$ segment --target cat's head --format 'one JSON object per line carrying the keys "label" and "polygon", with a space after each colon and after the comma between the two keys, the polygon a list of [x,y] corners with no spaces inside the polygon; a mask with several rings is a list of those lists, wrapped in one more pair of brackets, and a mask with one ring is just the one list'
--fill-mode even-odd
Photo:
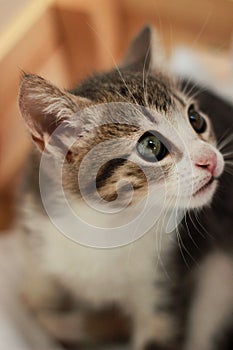
{"label": "cat's head", "polygon": [[[108,203],[121,202],[136,203],[147,196],[149,189],[155,201],[163,197],[163,206],[176,205],[182,208],[197,208],[209,203],[215,191],[219,177],[223,171],[224,163],[222,155],[217,149],[214,135],[209,117],[201,112],[195,100],[179,88],[179,84],[157,64],[159,55],[156,43],[156,34],[147,26],[138,36],[131,45],[122,66],[109,72],[95,75],[85,80],[72,92],[65,91],[38,76],[29,74],[23,76],[20,91],[19,102],[21,113],[31,133],[33,139],[40,150],[44,151],[53,133],[53,146],[46,149],[56,157],[64,151],[63,176],[63,186],[70,193],[79,196],[83,193],[87,196],[104,199]],[[57,177],[56,173],[50,176]]]}

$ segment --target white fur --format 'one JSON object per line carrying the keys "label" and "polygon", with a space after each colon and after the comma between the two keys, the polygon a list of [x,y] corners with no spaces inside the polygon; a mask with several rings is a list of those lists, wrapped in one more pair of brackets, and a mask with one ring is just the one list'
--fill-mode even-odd
{"label": "white fur", "polygon": [[189,330],[185,350],[210,350],[213,348],[214,336],[221,334],[221,328],[233,310],[228,306],[233,304],[233,296],[232,292],[233,288],[233,259],[219,252],[215,252],[208,256],[201,268],[201,272],[198,279],[198,284],[195,299],[192,306],[190,315]]}
{"label": "white fur", "polygon": [[[32,210],[28,208],[27,213],[30,217],[30,223],[34,228],[34,235],[43,237],[43,243],[42,247],[35,244],[36,251],[40,250],[40,261],[41,267],[44,271],[58,276],[72,287],[77,296],[86,299],[93,304],[98,306],[109,301],[124,301],[128,299],[129,304],[133,303],[133,298],[132,291],[136,293],[134,287],[143,284],[151,284],[151,276],[162,273],[158,267],[159,261],[159,254],[161,254],[161,260],[170,247],[171,237],[168,235],[161,237],[162,241],[162,251],[159,251],[156,237],[159,233],[154,229],[145,234],[142,238],[131,244],[122,247],[111,249],[98,249],[86,247],[75,243],[66,237],[56,229],[46,216],[42,217]],[[108,289],[106,294],[106,286]]]}

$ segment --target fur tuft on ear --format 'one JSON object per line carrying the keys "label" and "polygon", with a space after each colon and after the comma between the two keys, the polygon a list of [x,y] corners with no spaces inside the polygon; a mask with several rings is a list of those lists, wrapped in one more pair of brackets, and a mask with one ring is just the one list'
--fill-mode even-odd
{"label": "fur tuft on ear", "polygon": [[123,61],[122,68],[127,67],[132,65],[139,64],[143,65],[147,69],[151,68],[152,69],[158,66],[160,67],[163,63],[165,56],[164,51],[161,46],[159,38],[155,29],[151,26],[147,25],[142,29],[132,42],[129,48]]}
{"label": "fur tuft on ear", "polygon": [[25,121],[29,129],[33,139],[42,151],[45,144],[45,138],[52,134],[55,129],[62,123],[65,125],[69,126],[69,122],[71,118],[75,113],[89,105],[90,105],[90,101],[87,99],[73,95],[70,93],[57,87],[41,77],[33,74],[24,74],[22,78],[19,94],[19,106],[21,114]]}

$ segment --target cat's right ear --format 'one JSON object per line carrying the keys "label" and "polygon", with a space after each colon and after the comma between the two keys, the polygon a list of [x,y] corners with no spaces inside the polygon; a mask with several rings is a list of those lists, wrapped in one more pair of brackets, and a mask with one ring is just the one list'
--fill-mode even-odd
{"label": "cat's right ear", "polygon": [[142,29],[132,42],[128,49],[128,50],[123,60],[121,67],[128,67],[137,64],[143,65],[146,69],[160,67],[164,65],[165,54],[160,42],[157,32],[152,26],[147,25]]}
{"label": "cat's right ear", "polygon": [[41,151],[43,151],[49,138],[56,128],[62,124],[67,128],[71,124],[70,122],[75,113],[90,105],[90,100],[76,96],[64,90],[60,89],[46,80],[34,74],[23,74],[19,95],[19,106],[22,117],[23,117],[30,132],[33,140]]}

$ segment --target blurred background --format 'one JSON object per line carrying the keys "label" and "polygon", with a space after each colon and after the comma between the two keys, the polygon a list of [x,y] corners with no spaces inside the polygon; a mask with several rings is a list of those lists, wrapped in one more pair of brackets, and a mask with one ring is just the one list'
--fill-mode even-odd
{"label": "blurred background", "polygon": [[0,0],[0,141],[0,230],[8,228],[12,222],[13,212],[14,195],[21,169],[30,146],[30,142],[19,114],[17,106],[17,95],[21,71],[37,73],[65,88],[70,88],[77,84],[81,79],[95,71],[107,69],[120,62],[122,55],[133,36],[147,23],[155,25],[160,35],[168,56],[174,46],[183,45],[194,50],[202,62],[216,78],[216,83],[228,78],[231,64],[230,51],[232,36],[233,12],[233,0],[77,0]]}

